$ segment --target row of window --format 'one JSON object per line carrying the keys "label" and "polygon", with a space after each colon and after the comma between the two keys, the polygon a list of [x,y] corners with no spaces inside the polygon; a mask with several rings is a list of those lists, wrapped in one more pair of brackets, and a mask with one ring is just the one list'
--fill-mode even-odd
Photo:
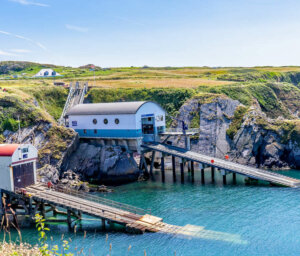
{"label": "row of window", "polygon": [[[119,124],[120,122],[121,121],[117,118],[113,121],[115,121],[115,124]],[[105,118],[103,121],[104,124],[108,124],[108,119]],[[93,119],[93,124],[97,125],[96,124],[98,123],[97,119]]]}

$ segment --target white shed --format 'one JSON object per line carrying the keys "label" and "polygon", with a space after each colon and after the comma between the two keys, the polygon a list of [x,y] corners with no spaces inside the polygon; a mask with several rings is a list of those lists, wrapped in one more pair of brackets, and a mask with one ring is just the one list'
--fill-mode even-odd
{"label": "white shed", "polygon": [[33,76],[34,77],[52,77],[61,76],[61,75],[52,69],[41,69],[38,73]]}
{"label": "white shed", "polygon": [[81,138],[101,138],[122,139],[143,138],[144,141],[154,141],[158,134],[165,131],[165,110],[157,103],[145,101],[140,101],[136,102],[120,102],[106,103],[84,104],[80,104],[73,107],[66,115],[68,126],[78,132]]}
{"label": "white shed", "polygon": [[10,191],[14,191],[19,188],[24,188],[28,186],[32,185],[36,183],[36,161],[38,156],[38,152],[36,148],[32,145],[28,144],[0,144],[0,189],[4,189]]}

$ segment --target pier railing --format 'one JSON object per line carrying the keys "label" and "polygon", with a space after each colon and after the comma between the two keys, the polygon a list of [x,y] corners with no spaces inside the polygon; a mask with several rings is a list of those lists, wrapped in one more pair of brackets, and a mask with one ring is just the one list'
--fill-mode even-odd
{"label": "pier railing", "polygon": [[151,210],[149,209],[143,209],[126,204],[107,199],[102,197],[91,195],[85,192],[78,191],[76,190],[63,188],[56,185],[53,189],[58,192],[59,192],[73,196],[80,198],[97,203],[104,205],[133,213],[139,215],[151,214]]}

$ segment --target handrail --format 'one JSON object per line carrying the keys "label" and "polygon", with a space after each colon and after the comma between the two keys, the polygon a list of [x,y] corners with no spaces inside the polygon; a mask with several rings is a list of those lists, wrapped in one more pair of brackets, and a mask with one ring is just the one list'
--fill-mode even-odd
{"label": "handrail", "polygon": [[[182,132],[182,128],[176,127],[178,128],[165,128],[167,129],[163,132],[161,133],[168,132]],[[185,131],[187,133],[198,133],[200,132],[200,128],[192,128]]]}
{"label": "handrail", "polygon": [[77,191],[78,190],[68,189],[63,188],[61,187],[55,186],[53,187],[54,191],[55,191],[59,192],[73,196],[87,200],[101,204],[115,208],[139,215],[151,214],[151,210],[149,209],[145,210],[137,207],[122,203],[121,203],[111,200],[101,197],[90,195],[88,193]]}

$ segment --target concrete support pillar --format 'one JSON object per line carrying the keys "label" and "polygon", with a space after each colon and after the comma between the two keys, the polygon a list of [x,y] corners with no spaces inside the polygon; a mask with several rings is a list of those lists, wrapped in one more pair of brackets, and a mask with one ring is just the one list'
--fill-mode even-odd
{"label": "concrete support pillar", "polygon": [[233,180],[233,184],[237,184],[236,177],[236,173],[233,172],[232,175]]}
{"label": "concrete support pillar", "polygon": [[165,170],[164,159],[164,155],[162,155],[161,160],[161,168],[162,182],[165,182]]}
{"label": "concrete support pillar", "polygon": [[184,162],[182,158],[180,164],[181,178],[181,183],[184,183]]}
{"label": "concrete support pillar", "polygon": [[191,170],[192,182],[194,182],[194,163],[195,162],[191,161]]}
{"label": "concrete support pillar", "polygon": [[211,179],[214,184],[215,181],[215,167],[211,166]]}

